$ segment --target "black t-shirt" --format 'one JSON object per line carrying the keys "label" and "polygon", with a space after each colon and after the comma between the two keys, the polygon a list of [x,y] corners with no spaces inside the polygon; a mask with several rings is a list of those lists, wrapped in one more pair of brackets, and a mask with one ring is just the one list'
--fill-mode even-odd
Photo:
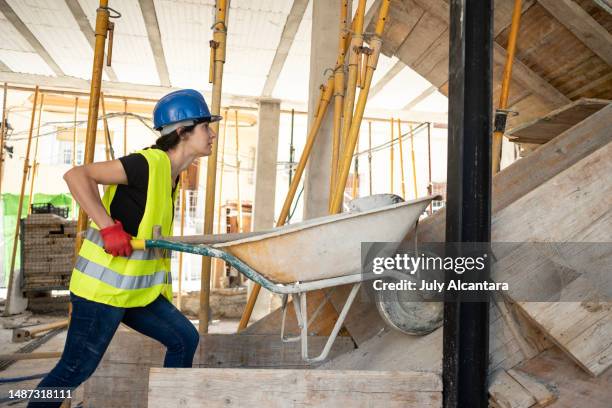
{"label": "black t-shirt", "polygon": [[[127,185],[118,185],[113,199],[110,206],[110,214],[112,218],[121,222],[126,232],[135,237],[138,232],[138,227],[144,215],[147,195],[149,170],[147,161],[145,157],[137,152],[120,158],[119,159],[124,168],[128,181]],[[178,183],[178,176],[172,191],[174,192]]]}

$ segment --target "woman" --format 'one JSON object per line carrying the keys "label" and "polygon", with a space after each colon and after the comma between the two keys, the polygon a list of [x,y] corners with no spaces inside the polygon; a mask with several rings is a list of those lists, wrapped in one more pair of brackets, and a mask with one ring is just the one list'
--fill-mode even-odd
{"label": "woman", "polygon": [[[37,388],[57,390],[54,401],[32,399],[29,406],[59,407],[61,403],[61,390],[72,390],[82,383],[94,372],[117,328],[121,322],[141,333],[157,340],[167,347],[164,363],[164,367],[190,367],[200,338],[196,329],[172,304],[172,279],[170,275],[170,257],[159,257],[151,250],[133,251],[129,241],[133,238],[151,239],[153,226],[161,224],[163,236],[172,235],[174,205],[180,173],[198,158],[210,155],[216,134],[209,126],[210,122],[220,121],[222,117],[211,114],[203,97],[198,91],[188,89],[172,92],[159,100],[153,111],[155,129],[161,133],[154,146],[115,160],[74,167],[65,174],[64,178],[74,198],[94,222],[87,230],[72,275],[70,285],[72,308],[71,320],[62,357],[56,366],[39,384]],[[101,200],[98,191],[98,184],[110,186]]]}

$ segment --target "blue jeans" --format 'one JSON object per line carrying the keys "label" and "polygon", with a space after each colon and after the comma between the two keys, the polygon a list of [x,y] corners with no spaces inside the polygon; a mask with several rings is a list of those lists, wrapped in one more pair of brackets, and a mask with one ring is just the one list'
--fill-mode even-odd
{"label": "blue jeans", "polygon": [[[88,300],[71,293],[72,312],[65,345],[60,361],[39,384],[37,388],[74,389],[90,377],[96,369],[114,334],[121,322],[141,333],[158,341],[167,347],[164,363],[164,367],[191,367],[193,359],[199,340],[199,335],[193,324],[162,295],[146,307],[120,308]],[[32,400],[27,407],[59,407],[62,402],[45,402]]]}

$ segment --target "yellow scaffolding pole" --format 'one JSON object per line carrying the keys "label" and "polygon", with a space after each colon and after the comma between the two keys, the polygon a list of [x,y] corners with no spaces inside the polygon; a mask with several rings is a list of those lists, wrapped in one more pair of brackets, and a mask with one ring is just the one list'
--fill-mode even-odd
{"label": "yellow scaffolding pole", "polygon": [[[184,236],[185,214],[186,201],[185,192],[186,175],[187,171],[185,169],[180,176],[180,195],[181,193],[180,202],[180,236],[183,237]],[[177,309],[181,310],[182,302],[182,294],[183,262],[183,252],[179,252],[178,257],[178,281],[177,304],[176,302]]]}
{"label": "yellow scaffolding pole", "polygon": [[[75,95],[75,104],[73,118],[73,134],[72,157],[72,167],[76,167],[77,149],[77,120],[79,101],[79,97]],[[73,218],[75,218],[76,206],[76,202],[73,196],[72,198],[71,203],[71,213]]]}
{"label": "yellow scaffolding pole", "polygon": [[[211,53],[209,83],[212,78],[212,93],[211,114],[218,115],[220,111],[223,71],[226,54],[227,18],[230,0],[217,0],[215,7],[216,11],[213,29],[213,39],[210,43]],[[203,234],[213,234],[217,164],[218,138],[214,140],[211,154],[208,158],[206,188],[204,223]],[[211,271],[211,257],[202,257],[199,314],[199,323],[198,330],[200,334],[208,333],[209,317],[209,306]],[[218,134],[219,122],[215,122],[210,125],[213,131]]]}
{"label": "yellow scaffolding pole", "polygon": [[399,146],[400,162],[401,178],[401,182],[402,198],[406,200],[406,190],[405,175],[404,168],[403,145],[403,141],[401,127],[401,120],[397,119],[397,124],[398,140]]}
{"label": "yellow scaffolding pole", "polygon": [[20,221],[21,217],[25,191],[29,169],[29,162],[32,138],[37,104],[39,93],[39,89],[36,85],[34,96],[31,116],[25,157],[24,162],[22,180],[19,201],[17,211],[15,230],[13,241],[11,260],[11,265],[9,271],[8,283],[4,314],[6,316],[10,315],[13,286],[15,263],[20,230]]}
{"label": "yellow scaffolding pole", "polygon": [[413,184],[415,199],[419,198],[418,197],[417,175],[414,146],[414,138],[413,127],[411,123],[409,126],[410,131],[411,149],[412,172],[413,174]]}
{"label": "yellow scaffolding pole", "polygon": [[[90,89],[87,126],[84,154],[84,164],[88,164],[93,162],[95,151],[95,145],[100,97],[104,58],[104,49],[109,28],[109,19],[108,0],[100,0],[96,13],[95,37],[94,56]],[[82,208],[80,208],[77,226],[77,235],[75,247],[75,258],[78,253],[82,241],[81,234],[87,227],[88,217]]]}
{"label": "yellow scaffolding pole", "polygon": [[509,96],[509,91],[512,72],[512,68],[516,50],[516,46],[522,9],[522,0],[515,0],[508,42],[506,60],[504,68],[500,98],[499,107],[496,112],[495,123],[495,128],[493,136],[492,151],[492,170],[493,174],[499,172],[502,152],[503,137],[505,129],[507,114],[507,107]]}
{"label": "yellow scaffolding pole", "polygon": [[348,0],[342,0],[340,12],[340,27],[338,50],[338,54],[336,64],[334,71],[334,108],[332,146],[332,156],[330,186],[330,198],[335,184],[335,178],[337,173],[338,161],[340,153],[341,145],[342,111],[343,111],[344,99],[345,76],[344,72],[345,64],[345,59],[347,44],[350,34],[347,26],[348,22]]}
{"label": "yellow scaffolding pole", "polygon": [[394,192],[394,139],[395,141],[394,134],[394,120],[392,117],[390,120],[391,127],[390,138],[390,182],[391,186],[390,189],[390,193],[393,194]]}
{"label": "yellow scaffolding pole", "polygon": [[4,152],[5,134],[7,130],[6,123],[6,109],[8,88],[8,84],[5,82],[3,86],[3,104],[2,115],[0,118],[1,123],[0,126],[0,195],[1,193],[2,182],[4,167]]}
{"label": "yellow scaffolding pole", "polygon": [[114,152],[110,135],[110,132],[106,115],[105,101],[103,92],[100,93],[102,111],[103,115],[103,123],[104,133],[105,147],[106,159],[107,161],[113,159],[114,161]]}
{"label": "yellow scaffolding pole", "polygon": [[361,52],[363,45],[363,28],[365,12],[366,0],[359,0],[353,25],[353,31],[348,52],[349,52],[348,69],[348,81],[345,93],[342,126],[342,146],[340,152],[344,151],[344,155],[352,155],[353,149],[346,149],[346,144],[351,126],[352,122],[358,78],[359,74],[358,67],[361,56]]}
{"label": "yellow scaffolding pole", "polygon": [[235,110],[235,133],[236,153],[235,157],[236,163],[237,201],[237,210],[238,214],[237,219],[237,224],[238,232],[243,232],[242,219],[242,208],[240,192],[240,169],[241,163],[239,155],[239,141],[238,118],[238,112],[239,111]]}
{"label": "yellow scaffolding pole", "polygon": [[[359,167],[359,161],[358,163],[359,158],[358,154],[355,154],[354,159],[354,168],[352,184],[352,197],[353,199],[357,198],[358,194],[358,189]],[[355,153],[358,153],[359,147],[359,136],[358,139],[356,146]]]}
{"label": "yellow scaffolding pole", "polygon": [[372,190],[373,192],[372,185],[372,122],[368,120],[368,163],[369,185],[369,195],[373,195]]}
{"label": "yellow scaffolding pole", "polygon": [[[290,185],[278,219],[276,227],[284,225],[288,217],[291,205],[299,184],[307,162],[311,152],[323,119],[326,113],[333,93],[334,85],[334,79],[332,75],[325,85],[321,87],[321,91],[318,104],[319,108],[307,137],[305,146],[295,171],[295,174]],[[238,327],[238,331],[243,330],[248,324],[259,293],[261,288],[260,284],[254,283]]]}
{"label": "yellow scaffolding pole", "polygon": [[383,32],[389,9],[390,0],[382,0],[374,36],[370,40],[372,51],[368,57],[364,86],[360,93],[351,124],[346,146],[343,150],[343,155],[342,160],[339,166],[340,171],[330,210],[331,214],[341,212],[343,199],[343,193],[350,168],[352,154],[356,144],[361,122],[363,118],[364,111],[370,88],[374,71],[376,67],[382,44],[381,36]]}
{"label": "yellow scaffolding pole", "polygon": [[124,108],[123,133],[123,155],[126,156],[127,154],[127,118],[128,120],[127,113],[128,103],[127,99],[124,99]]}
{"label": "yellow scaffolding pole", "polygon": [[[221,145],[220,164],[218,198],[217,208],[218,212],[217,223],[217,233],[221,234],[222,206],[223,182],[223,177],[225,162],[225,149],[227,137],[227,127],[229,111],[227,108],[225,111],[223,122],[223,142]],[[224,265],[224,261],[215,258],[215,262],[213,270],[213,277],[212,282],[213,288],[219,280],[220,270],[219,270],[222,265]]]}
{"label": "yellow scaffolding pole", "polygon": [[44,100],[44,93],[40,95],[40,102],[37,123],[36,137],[34,150],[32,170],[30,173],[31,178],[30,183],[30,189],[29,193],[27,210],[27,214],[31,214],[31,206],[33,201],[34,187],[37,170],[38,166],[37,157],[39,141],[40,133],[41,119],[43,110]]}

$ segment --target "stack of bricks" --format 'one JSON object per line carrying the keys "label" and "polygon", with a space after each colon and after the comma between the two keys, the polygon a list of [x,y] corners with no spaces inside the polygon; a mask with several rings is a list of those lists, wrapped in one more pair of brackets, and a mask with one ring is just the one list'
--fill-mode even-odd
{"label": "stack of bricks", "polygon": [[76,231],[76,221],[72,221],[54,214],[30,214],[22,223],[22,246],[21,253],[23,276],[21,289],[26,292],[48,291],[59,289],[67,289],[73,265]]}

